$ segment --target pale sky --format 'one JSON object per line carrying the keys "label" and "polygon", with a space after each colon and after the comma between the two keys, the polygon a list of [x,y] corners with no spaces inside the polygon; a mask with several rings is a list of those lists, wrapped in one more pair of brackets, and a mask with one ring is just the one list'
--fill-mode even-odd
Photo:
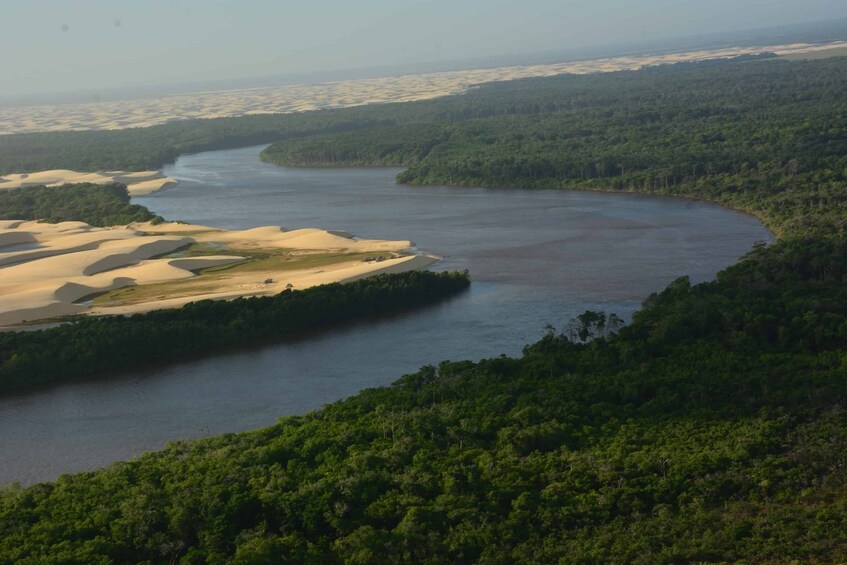
{"label": "pale sky", "polygon": [[847,0],[302,0],[295,2],[288,0],[0,0],[0,96],[198,81],[301,72],[396,65],[584,47],[739,30],[847,17]]}

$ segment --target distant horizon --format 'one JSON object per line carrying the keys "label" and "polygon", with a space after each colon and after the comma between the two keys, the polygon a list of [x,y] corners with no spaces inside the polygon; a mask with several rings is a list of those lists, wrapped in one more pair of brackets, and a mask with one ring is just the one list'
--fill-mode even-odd
{"label": "distant horizon", "polygon": [[[425,62],[413,65],[378,66],[224,78],[202,81],[178,82],[97,89],[71,90],[0,96],[0,107],[65,103],[76,103],[145,98],[209,91],[234,90],[290,85],[311,84],[393,76],[423,74],[437,72],[577,61],[605,57],[614,57],[641,54],[657,54],[688,49],[713,48],[720,45],[735,46],[754,45],[756,40],[763,41],[782,37],[786,39],[799,38],[810,42],[817,37],[821,42],[847,40],[847,17],[841,20],[804,22],[788,25],[749,29],[726,33],[713,33],[645,41],[627,44],[612,44],[581,48],[492,55],[470,59],[455,59]],[[757,34],[752,37],[744,38],[747,34]]]}
{"label": "distant horizon", "polygon": [[[58,24],[56,35],[42,16],[38,36],[14,25],[0,37],[0,45],[17,56],[0,63],[0,71],[6,79],[0,87],[0,105],[15,105],[154,96],[208,89],[231,89],[333,81],[464,69],[566,61],[623,54],[629,50],[656,51],[687,42],[750,41],[763,32],[813,37],[817,34],[836,34],[829,39],[847,39],[847,7],[830,0],[815,0],[799,9],[790,2],[731,2],[720,0],[705,13],[699,6],[652,0],[640,6],[640,11],[653,13],[654,19],[647,23],[643,14],[629,22],[595,22],[593,9],[576,2],[564,2],[573,12],[572,19],[563,19],[563,8],[554,2],[538,0],[535,12],[527,5],[518,31],[502,20],[517,9],[511,0],[502,0],[489,10],[501,13],[483,29],[487,16],[464,7],[446,10],[400,7],[392,12],[379,0],[371,0],[360,7],[378,20],[370,23],[380,39],[358,43],[330,35],[337,19],[327,20],[300,8],[284,11],[286,25],[319,25],[327,37],[319,49],[310,49],[279,33],[262,34],[258,27],[264,23],[246,5],[236,18],[232,12],[234,3],[224,0],[198,5],[195,0],[156,0],[140,11],[129,2],[90,0],[87,7],[62,14],[63,4],[55,0],[41,0],[21,5],[13,2],[0,8],[0,17],[9,22],[34,16],[37,7],[53,7],[50,17],[57,22],[67,19],[70,23]],[[440,24],[422,39],[395,53],[384,44],[398,42],[397,31],[388,22],[415,22],[436,21]],[[229,18],[221,31],[191,29],[225,15]],[[159,4],[159,15],[176,20],[155,21],[163,30],[150,29],[146,35],[135,28],[153,22]],[[462,31],[467,43],[455,46],[437,43]],[[355,13],[360,26],[345,28],[351,36],[362,35],[366,14]],[[709,15],[723,6],[723,15],[740,14],[730,25]],[[551,20],[562,19],[560,34],[537,15],[547,10]],[[103,29],[103,14],[133,12],[137,13],[107,21],[109,29]],[[565,33],[566,26],[582,20],[592,22],[578,32]],[[257,54],[277,53],[284,59],[261,62]],[[182,22],[197,23],[170,34],[166,28]],[[248,0],[248,4],[271,10],[263,0]],[[755,26],[746,25],[752,12],[758,10]],[[356,45],[377,55],[354,54]],[[155,40],[139,52],[138,40]],[[538,26],[539,39],[535,41],[532,27],[526,21]],[[685,25],[660,25],[662,18]],[[19,49],[25,36],[27,49]],[[586,31],[599,26],[597,34]],[[795,23],[801,13],[805,21]],[[443,29],[453,26],[453,34]],[[320,53],[333,55],[319,59]],[[599,4],[621,3],[611,0]]]}
{"label": "distant horizon", "polygon": [[180,120],[245,116],[257,114],[284,114],[367,105],[417,101],[461,94],[475,87],[497,82],[559,76],[634,71],[653,66],[697,63],[742,57],[837,57],[847,54],[847,41],[793,42],[784,39],[781,43],[765,42],[747,46],[731,45],[668,49],[661,53],[638,55],[632,52],[617,56],[588,58],[571,62],[531,64],[399,75],[376,78],[338,80],[319,83],[260,86],[245,88],[217,88],[144,97],[139,96],[107,100],[0,107],[0,134],[137,128],[158,125]]}

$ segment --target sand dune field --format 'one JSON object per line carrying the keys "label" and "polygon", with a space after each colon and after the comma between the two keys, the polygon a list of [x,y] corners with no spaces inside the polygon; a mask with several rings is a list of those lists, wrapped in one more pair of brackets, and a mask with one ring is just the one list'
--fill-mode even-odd
{"label": "sand dune field", "polygon": [[425,267],[437,261],[437,257],[415,252],[412,242],[356,239],[346,234],[315,229],[285,230],[279,227],[264,227],[240,231],[226,231],[200,226],[167,223],[154,226],[148,223],[112,228],[96,228],[80,222],[65,222],[57,224],[0,220],[0,327],[12,327],[75,314],[125,314],[179,306],[201,299],[230,299],[242,296],[273,295],[287,288],[301,289],[325,283],[353,280],[379,273],[400,272]]}
{"label": "sand dune field", "polygon": [[369,104],[420,100],[460,93],[475,85],[519,78],[632,70],[663,64],[726,58],[770,52],[786,57],[847,47],[847,41],[819,44],[805,44],[771,45],[705,50],[671,54],[628,56],[554,64],[526,65],[405,75],[307,85],[297,85],[200,92],[139,99],[66,104],[0,107],[0,134],[51,131],[117,129],[143,127],[180,120],[275,113],[301,112],[315,109],[348,107]]}

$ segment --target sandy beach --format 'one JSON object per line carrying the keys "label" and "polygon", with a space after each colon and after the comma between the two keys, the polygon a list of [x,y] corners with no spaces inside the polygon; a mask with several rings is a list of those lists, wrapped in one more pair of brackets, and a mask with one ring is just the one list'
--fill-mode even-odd
{"label": "sandy beach", "polygon": [[8,190],[40,185],[53,186],[58,186],[69,183],[90,183],[97,184],[122,183],[126,185],[130,196],[142,196],[177,185],[178,183],[175,179],[165,176],[159,171],[128,172],[122,171],[100,172],[96,173],[80,172],[62,169],[57,169],[33,173],[7,174],[0,177],[0,190]]}
{"label": "sandy beach", "polygon": [[847,48],[847,41],[818,44],[804,43],[716,49],[657,55],[627,56],[564,63],[514,66],[428,73],[303,85],[200,92],[140,99],[68,104],[20,106],[0,108],[0,134],[51,131],[118,129],[144,127],[180,120],[275,113],[286,113],[383,103],[421,100],[461,93],[476,85],[522,78],[632,70],[657,65],[730,58],[742,55],[769,53],[788,56]]}
{"label": "sandy beach", "polygon": [[437,257],[417,252],[412,242],[359,239],[344,233],[313,229],[286,230],[275,225],[240,231],[228,231],[186,224],[132,224],[126,227],[98,228],[79,222],[48,223],[2,220],[0,224],[0,327],[17,326],[75,314],[111,315],[133,313],[180,306],[198,300],[274,295],[288,288],[301,289],[327,283],[348,281],[381,273],[392,273],[423,268],[437,261]]}

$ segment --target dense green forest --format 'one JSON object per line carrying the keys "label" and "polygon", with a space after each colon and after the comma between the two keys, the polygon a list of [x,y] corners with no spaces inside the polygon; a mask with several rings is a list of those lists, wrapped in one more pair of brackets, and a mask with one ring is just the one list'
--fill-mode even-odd
{"label": "dense green forest", "polygon": [[0,190],[0,219],[39,220],[54,223],[65,221],[82,221],[95,226],[110,226],[161,219],[141,205],[131,204],[126,185],[118,184],[99,185],[88,183],[68,184],[57,187],[35,186],[11,190]]}
{"label": "dense green forest", "polygon": [[626,328],[604,313],[586,312],[512,358],[443,362],[310,414],[280,419],[277,425],[252,432],[177,443],[137,460],[0,495],[0,562],[274,563],[279,562],[598,562],[680,563],[702,561],[787,562],[842,562],[847,560],[847,243],[844,203],[847,193],[847,58],[795,63],[764,61],[679,66],[628,73],[522,81],[481,88],[463,96],[425,103],[372,108],[371,118],[398,112],[394,125],[356,126],[361,132],[299,137],[265,153],[321,166],[336,162],[410,165],[403,181],[647,191],[697,197],[752,211],[781,234],[778,243],[758,247],[714,281],[693,285],[684,277],[647,299]]}
{"label": "dense green forest", "polygon": [[52,132],[0,135],[0,174],[32,172],[58,168],[86,171],[117,170],[138,171],[158,168],[175,160],[180,154],[269,143],[288,138],[297,138],[319,133],[336,132],[420,121],[433,112],[433,108],[406,103],[368,106],[338,110],[326,110],[293,114],[278,114],[178,121],[146,128],[134,128],[119,130]]}
{"label": "dense green forest", "polygon": [[195,353],[215,352],[224,347],[254,343],[258,340],[295,336],[302,332],[366,317],[391,313],[442,300],[468,287],[470,281],[467,273],[436,273],[425,271],[376,276],[354,282],[329,284],[297,291],[287,290],[275,296],[242,298],[229,301],[202,300],[179,308],[160,310],[124,317],[83,317],[75,322],[44,330],[0,333],[0,393],[50,382],[66,380],[83,375],[136,366]]}
{"label": "dense green forest", "polygon": [[[651,297],[629,326],[605,337],[604,316],[591,316],[526,348],[523,357],[443,363],[307,415],[281,419],[277,425],[253,432],[170,444],[166,449],[102,471],[62,477],[56,482],[0,495],[0,560],[41,562],[272,563],[288,560],[296,562],[610,562],[677,563],[695,561],[842,561],[847,558],[847,414],[845,408],[847,265],[844,241],[807,245],[802,241],[760,249],[712,282],[692,286],[683,278]],[[601,337],[584,344],[578,337],[591,333]]]}
{"label": "dense green forest", "polygon": [[[540,115],[568,108],[589,107],[604,101],[583,97],[582,101],[572,102],[571,96],[561,97],[556,92],[557,87],[544,89],[544,81],[574,81],[578,90],[582,79],[606,81],[608,87],[627,72],[607,76],[571,77],[522,80],[475,87],[464,95],[417,102],[385,104],[290,114],[277,114],[177,121],[152,127],[108,130],[33,133],[0,135],[0,174],[32,172],[57,168],[85,171],[154,169],[174,161],[180,154],[210,150],[240,147],[286,140],[300,140],[320,134],[367,131],[364,135],[378,141],[375,129],[396,126],[411,126],[416,138],[430,136],[439,141],[439,127],[431,128],[433,123],[446,124],[510,115],[523,116]],[[311,155],[308,159],[311,165],[328,164],[329,160],[361,164],[413,164],[426,153],[420,153],[419,139],[409,139],[406,150],[390,149],[391,159],[384,161],[371,148],[352,146],[346,147],[343,159],[338,155]],[[648,70],[658,73],[682,71],[687,64]],[[725,65],[721,63],[706,62],[695,65],[698,69]],[[618,89],[606,88],[605,96]],[[400,139],[391,133],[389,139]],[[776,61],[773,65],[790,64]]]}
{"label": "dense green forest", "polygon": [[119,130],[78,131],[0,135],[0,173],[22,173],[61,168],[82,171],[119,170],[138,171],[158,168],[184,153],[268,143],[290,136],[347,129],[378,124],[365,116],[350,123],[344,117],[336,118],[332,111],[302,114],[249,116],[203,120],[187,120],[150,127]]}

